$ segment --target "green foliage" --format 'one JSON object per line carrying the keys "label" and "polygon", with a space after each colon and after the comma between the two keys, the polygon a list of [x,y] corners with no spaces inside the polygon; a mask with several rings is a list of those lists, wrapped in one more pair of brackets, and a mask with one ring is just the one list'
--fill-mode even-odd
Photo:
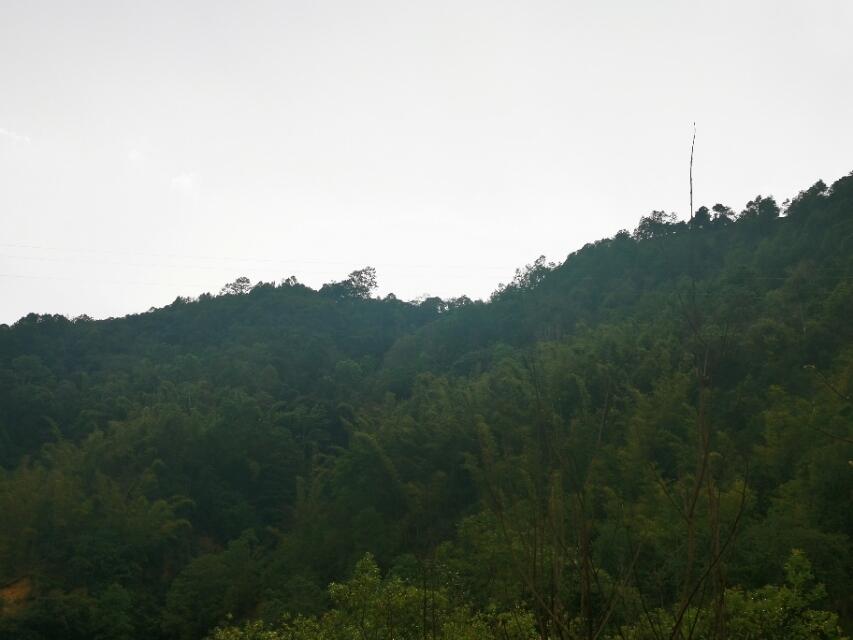
{"label": "green foliage", "polygon": [[369,267],[315,291],[290,278],[277,285],[237,279],[216,296],[207,294],[148,313],[103,321],[32,314],[0,330],[0,639],[155,638],[429,638],[722,637],[837,637],[853,623],[853,324],[853,174],[828,187],[820,182],[797,196],[783,212],[772,198],[755,198],[738,217],[724,204],[699,209],[689,225],[659,211],[642,218],[637,229],[583,247],[558,266],[536,259],[486,301],[427,299],[416,302],[372,298],[377,274]]}
{"label": "green foliage", "polygon": [[516,610],[500,615],[492,613],[474,613],[467,606],[453,603],[444,589],[427,589],[408,583],[397,577],[382,578],[373,557],[368,554],[357,563],[352,578],[344,583],[334,583],[328,586],[333,608],[319,618],[288,617],[273,626],[257,621],[247,623],[241,627],[226,627],[215,630],[209,640],[367,640],[384,638],[405,640],[423,638],[438,640],[472,640],[483,639],[526,640],[536,638],[533,617],[528,613]]}
{"label": "green foliage", "polygon": [[260,577],[259,557],[256,549],[257,541],[252,533],[248,533],[229,543],[227,548],[221,552],[205,554],[190,562],[172,583],[166,598],[166,607],[163,614],[163,628],[171,636],[186,639],[197,638],[214,625],[232,614],[242,615],[251,610],[259,595]]}
{"label": "green foliage", "polygon": [[[825,598],[826,594],[822,584],[815,584],[810,562],[800,550],[794,550],[785,565],[786,580],[783,586],[767,586],[750,591],[739,588],[727,590],[725,617],[722,627],[725,631],[725,637],[735,640],[845,640],[835,613],[815,608]],[[662,611],[654,611],[639,625],[621,629],[618,637],[633,640],[660,638],[659,629],[672,625],[672,614]],[[716,628],[708,610],[695,608],[687,611],[687,616],[691,621],[692,637],[701,640],[720,637],[720,631]]]}
{"label": "green foliage", "polygon": [[336,298],[357,298],[366,299],[378,287],[375,267],[365,267],[364,269],[353,271],[346,280],[326,284],[320,290],[320,294]]}

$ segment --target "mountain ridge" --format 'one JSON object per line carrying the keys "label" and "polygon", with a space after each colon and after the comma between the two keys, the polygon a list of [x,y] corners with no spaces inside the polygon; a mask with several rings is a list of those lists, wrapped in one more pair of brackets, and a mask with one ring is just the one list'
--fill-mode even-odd
{"label": "mountain ridge", "polygon": [[[8,516],[0,525],[0,585],[26,576],[32,590],[9,611],[0,608],[0,637],[203,638],[230,616],[276,623],[282,612],[306,615],[336,637],[354,601],[325,585],[442,599],[441,624],[469,624],[474,637],[487,637],[515,610],[534,637],[573,637],[575,627],[597,628],[609,636],[654,637],[663,626],[678,634],[688,613],[706,638],[760,615],[748,603],[783,598],[810,581],[825,584],[825,594],[787,605],[798,625],[820,618],[831,638],[834,614],[847,626],[853,617],[851,443],[853,439],[853,173],[828,186],[819,181],[781,209],[772,198],[756,197],[738,216],[722,205],[698,209],[690,222],[656,211],[642,218],[636,230],[586,245],[557,266],[536,260],[486,301],[370,299],[375,276],[369,268],[315,291],[296,283],[229,283],[223,295],[178,300],[154,312],[98,321],[31,314],[0,330],[0,506]],[[452,633],[414,626],[413,637],[454,637]],[[654,594],[658,605],[651,612],[643,600]]]}

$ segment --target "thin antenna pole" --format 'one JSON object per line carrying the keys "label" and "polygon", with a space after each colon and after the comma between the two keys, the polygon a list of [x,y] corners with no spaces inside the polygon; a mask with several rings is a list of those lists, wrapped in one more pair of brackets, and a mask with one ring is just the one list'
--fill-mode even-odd
{"label": "thin antenna pole", "polygon": [[696,124],[694,121],[693,125],[694,129],[693,132],[693,136],[691,145],[690,166],[689,176],[690,184],[690,221],[692,222],[694,216],[693,201],[693,162],[694,152],[696,133]]}

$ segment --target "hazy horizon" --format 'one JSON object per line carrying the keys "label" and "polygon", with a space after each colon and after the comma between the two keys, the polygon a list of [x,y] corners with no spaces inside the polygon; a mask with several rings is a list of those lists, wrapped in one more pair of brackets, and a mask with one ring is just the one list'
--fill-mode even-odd
{"label": "hazy horizon", "polygon": [[273,282],[292,275],[314,288],[369,264],[377,268],[381,294],[485,297],[541,253],[557,263],[584,244],[629,228],[653,208],[688,216],[688,164],[693,122],[697,123],[694,205],[721,203],[738,210],[758,193],[783,201],[822,178],[828,184],[853,170],[853,88],[845,80],[853,62],[853,6],[842,1],[790,2],[655,3],[499,3],[479,1],[460,3],[258,3],[248,7],[212,2],[129,4],[92,1],[82,8],[43,2],[3,2],[0,14],[0,323],[11,323],[29,312],[106,317],[139,312],[211,290],[239,276]]}

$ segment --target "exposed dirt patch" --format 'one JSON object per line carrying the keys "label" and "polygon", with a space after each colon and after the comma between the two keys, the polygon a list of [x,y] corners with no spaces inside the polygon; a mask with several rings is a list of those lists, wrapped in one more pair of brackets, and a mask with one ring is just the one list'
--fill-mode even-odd
{"label": "exposed dirt patch", "polygon": [[25,608],[28,601],[32,597],[33,587],[32,581],[29,577],[25,577],[6,584],[0,587],[0,615],[5,616],[13,616],[18,614]]}

